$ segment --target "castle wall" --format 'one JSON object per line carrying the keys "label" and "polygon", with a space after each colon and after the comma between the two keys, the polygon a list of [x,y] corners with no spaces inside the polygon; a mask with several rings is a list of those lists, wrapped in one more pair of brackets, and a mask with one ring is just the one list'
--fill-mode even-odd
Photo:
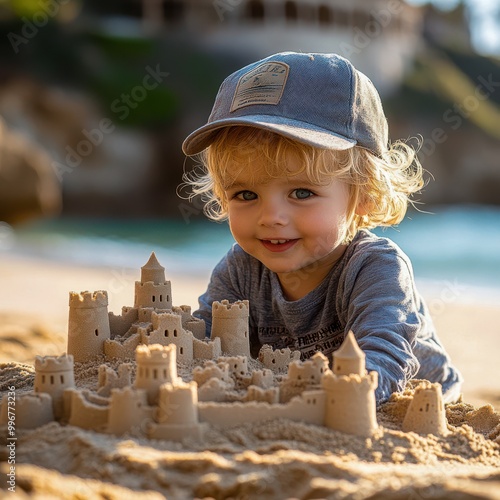
{"label": "castle wall", "polygon": [[135,351],[137,347],[140,343],[141,339],[140,335],[136,333],[127,338],[123,342],[115,340],[111,340],[107,339],[104,343],[104,353],[106,358],[109,359],[117,358],[120,359],[133,359],[135,356]]}
{"label": "castle wall", "polygon": [[98,375],[98,386],[97,395],[104,397],[110,397],[112,389],[126,387],[131,385],[131,379],[132,363],[121,363],[119,366],[117,371],[106,365],[100,365]]}
{"label": "castle wall", "polygon": [[288,348],[278,349],[274,350],[269,344],[264,344],[259,351],[258,358],[261,363],[267,368],[277,372],[287,372],[289,366],[292,361],[300,361],[300,351],[292,351]]}
{"label": "castle wall", "polygon": [[193,318],[183,323],[183,327],[187,330],[191,331],[194,337],[199,340],[203,341],[206,337],[206,325],[204,320],[192,317]]}
{"label": "castle wall", "polygon": [[[52,401],[52,397],[46,393],[28,393],[16,395],[15,406],[15,422],[16,428],[25,429],[33,429],[54,421],[54,417]],[[5,425],[8,423],[8,399],[6,394],[2,399],[0,414],[0,424]]]}
{"label": "castle wall", "polygon": [[197,338],[193,338],[193,357],[196,359],[216,359],[220,357],[222,353],[220,338],[216,337],[216,338],[210,341],[204,340],[200,340]]}
{"label": "castle wall", "polygon": [[116,315],[110,311],[108,315],[110,326],[110,338],[123,337],[130,329],[133,323],[138,320],[138,309],[124,306],[122,309],[122,315]]}
{"label": "castle wall", "polygon": [[76,426],[85,429],[93,430],[102,432],[106,430],[109,414],[109,400],[106,398],[100,398],[93,396],[88,390],[73,390],[71,396],[71,413],[68,424]]}
{"label": "castle wall", "polygon": [[279,389],[275,387],[265,389],[255,385],[250,385],[246,395],[243,401],[255,401],[266,402],[270,404],[279,404]]}
{"label": "castle wall", "polygon": [[284,405],[280,404],[271,404],[263,402],[233,403],[199,402],[198,405],[198,413],[200,421],[208,423],[215,426],[224,427],[230,427],[250,422],[260,422],[273,419],[281,418],[308,423],[316,425],[323,425],[325,412],[325,393],[322,389],[317,391],[306,391],[301,395]]}
{"label": "castle wall", "polygon": [[135,389],[131,387],[123,387],[125,388],[113,389],[111,395],[107,432],[119,436],[128,433],[137,434],[141,435],[146,433],[147,422],[152,421],[154,407],[148,405],[146,391],[142,389]]}
{"label": "castle wall", "polygon": [[206,326],[205,321],[199,318],[193,317],[191,313],[191,307],[187,305],[182,305],[178,307],[174,306],[172,309],[172,311],[181,315],[183,328],[190,331],[196,339],[203,340],[206,338]]}
{"label": "castle wall", "polygon": [[305,390],[315,390],[320,388],[320,382],[324,373],[328,372],[328,360],[322,353],[318,352],[311,358],[305,361],[296,360],[291,362],[289,366],[287,375],[280,384],[280,394],[279,392],[280,403],[286,403],[301,393]]}

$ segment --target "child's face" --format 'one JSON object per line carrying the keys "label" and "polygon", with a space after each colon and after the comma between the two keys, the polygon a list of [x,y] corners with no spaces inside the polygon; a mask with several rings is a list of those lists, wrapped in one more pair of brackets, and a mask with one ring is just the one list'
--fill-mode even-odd
{"label": "child's face", "polygon": [[290,300],[295,300],[305,295],[317,286],[342,255],[346,247],[343,243],[347,231],[346,218],[349,197],[347,185],[337,180],[331,180],[325,185],[312,183],[307,177],[305,173],[295,174],[299,169],[298,158],[290,157],[287,165],[290,175],[279,178],[271,178],[265,174],[254,174],[262,169],[262,164],[258,161],[250,167],[255,171],[250,175],[247,169],[236,176],[234,182],[226,191],[230,229],[235,239],[244,250],[277,274],[286,297]]}

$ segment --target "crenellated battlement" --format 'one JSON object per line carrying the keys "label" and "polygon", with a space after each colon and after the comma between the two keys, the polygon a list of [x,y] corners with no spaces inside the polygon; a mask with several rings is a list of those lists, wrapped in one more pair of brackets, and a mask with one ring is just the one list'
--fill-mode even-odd
{"label": "crenellated battlement", "polygon": [[228,383],[231,379],[229,373],[229,367],[228,363],[221,363],[223,362],[216,363],[213,360],[207,361],[203,367],[199,366],[195,367],[192,372],[193,379],[200,387],[209,380],[215,378],[223,381]]}
{"label": "crenellated battlement", "polygon": [[49,373],[64,372],[73,371],[74,364],[74,360],[73,355],[69,354],[63,354],[57,357],[55,356],[35,356],[35,370],[38,372]]}
{"label": "crenellated battlement", "polygon": [[289,366],[292,361],[300,361],[300,351],[292,351],[288,348],[277,349],[273,349],[271,345],[265,343],[261,348],[258,355],[259,361],[267,368],[277,371],[287,371]]}
{"label": "crenellated battlement", "polygon": [[212,312],[213,318],[226,319],[241,318],[245,318],[249,316],[249,301],[247,300],[238,301],[231,303],[225,299],[220,302],[214,301],[212,305]]}
{"label": "crenellated battlement", "polygon": [[182,324],[182,319],[181,315],[174,312],[168,311],[170,312],[152,312],[151,319],[153,327],[153,330],[164,330],[173,331],[175,330],[179,332],[183,331]]}
{"label": "crenellated battlement", "polygon": [[99,290],[92,292],[88,291],[84,291],[79,293],[75,292],[69,292],[69,304],[70,308],[93,308],[108,307],[108,296],[107,291],[103,290]]}
{"label": "crenellated battlement", "polygon": [[134,406],[134,403],[141,403],[145,402],[145,392],[130,385],[122,387],[118,387],[111,389],[111,403],[112,405],[122,401],[126,401],[130,406]]}
{"label": "crenellated battlement", "polygon": [[316,384],[320,383],[321,378],[328,369],[328,360],[325,355],[320,352],[316,352],[310,359],[303,361],[297,360],[290,363],[288,370],[288,380],[300,383],[311,383]]}
{"label": "crenellated battlement", "polygon": [[164,346],[157,344],[151,345],[138,345],[135,352],[136,354],[136,360],[138,364],[147,364],[151,365],[156,364],[164,364],[168,363],[173,359],[172,363],[176,363],[176,348],[175,344]]}
{"label": "crenellated battlement", "polygon": [[151,289],[155,290],[156,289],[162,291],[165,287],[166,286],[170,286],[172,282],[168,281],[164,281],[159,283],[155,283],[150,281],[147,282],[135,281],[136,287],[143,288]]}
{"label": "crenellated battlement", "polygon": [[352,392],[353,395],[357,393],[366,393],[376,389],[378,385],[378,372],[372,371],[367,374],[362,376],[358,374],[342,375],[339,376],[330,371],[329,371],[323,375],[321,383],[324,390],[334,393],[344,391]]}

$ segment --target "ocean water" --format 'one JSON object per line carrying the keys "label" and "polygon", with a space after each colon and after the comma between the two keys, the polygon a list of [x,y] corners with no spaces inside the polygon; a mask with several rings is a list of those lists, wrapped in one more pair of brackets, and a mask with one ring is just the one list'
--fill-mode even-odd
{"label": "ocean water", "polygon": [[[0,255],[7,253],[22,257],[61,261],[84,266],[100,266],[137,269],[145,263],[151,252],[155,253],[170,275],[197,274],[208,278],[210,271],[234,242],[227,225],[205,221],[187,223],[175,220],[96,220],[63,218],[39,221],[14,228],[0,222]],[[456,292],[463,298],[483,301],[500,306],[500,208],[480,206],[453,206],[428,209],[431,213],[409,212],[403,222],[397,227],[374,230],[377,234],[388,237],[398,244],[411,258],[418,285],[435,294]]]}

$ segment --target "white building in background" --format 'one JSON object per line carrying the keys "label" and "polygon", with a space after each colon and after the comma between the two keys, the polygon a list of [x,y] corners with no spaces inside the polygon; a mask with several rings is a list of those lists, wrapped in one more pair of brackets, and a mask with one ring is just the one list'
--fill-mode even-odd
{"label": "white building in background", "polygon": [[399,0],[142,0],[143,20],[148,24],[172,33],[179,29],[190,34],[206,49],[224,53],[240,55],[250,62],[277,52],[290,50],[300,52],[335,52],[348,58],[374,81],[381,94],[386,95],[396,88],[418,49],[422,30],[422,10]]}

